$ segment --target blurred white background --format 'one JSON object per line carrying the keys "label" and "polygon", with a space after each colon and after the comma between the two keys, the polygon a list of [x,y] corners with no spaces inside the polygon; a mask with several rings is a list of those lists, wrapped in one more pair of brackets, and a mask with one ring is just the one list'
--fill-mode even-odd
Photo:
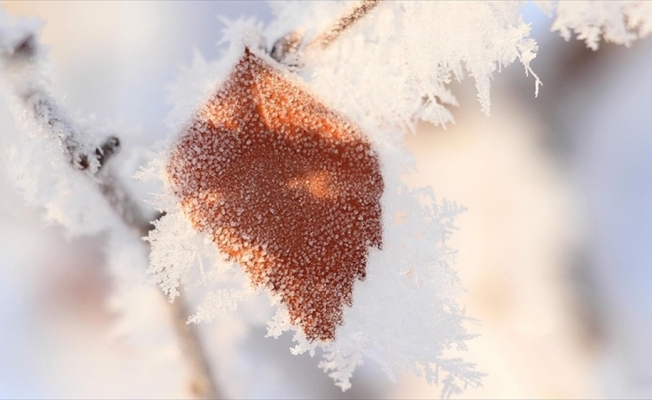
{"label": "blurred white background", "polygon": [[[460,397],[523,398],[652,397],[652,104],[652,40],[641,40],[629,48],[603,44],[599,52],[588,51],[580,41],[565,42],[549,29],[552,21],[529,4],[525,11],[541,49],[532,66],[544,83],[538,98],[534,98],[533,79],[525,77],[521,68],[513,66],[494,76],[492,117],[483,116],[469,81],[453,86],[461,107],[452,110],[459,124],[445,129],[425,125],[406,142],[414,152],[419,172],[404,178],[414,185],[431,185],[438,196],[459,202],[469,209],[458,220],[459,230],[450,244],[460,252],[456,265],[467,292],[459,302],[466,307],[471,332],[482,335],[472,340],[465,358],[487,374],[482,388],[470,389]],[[18,194],[5,182],[0,201],[0,397],[174,397],[184,378],[161,356],[141,351],[110,334],[115,317],[105,303],[113,283],[103,268],[102,237],[66,240],[59,228],[43,226],[39,210],[25,209]],[[264,22],[273,18],[267,4],[262,2],[76,2],[2,2],[12,14],[35,16],[43,20],[42,41],[50,47],[54,89],[72,110],[136,127],[140,134],[131,141],[145,146],[171,134],[163,122],[171,107],[165,90],[183,65],[190,65],[195,47],[210,61],[220,55],[218,43],[223,25],[218,17],[255,16]],[[231,352],[242,373],[238,383],[223,382],[227,395],[242,397],[438,397],[439,390],[408,374],[393,385],[372,365],[358,371],[351,391],[342,394],[309,357],[294,357],[288,352],[289,340],[263,339],[263,330],[252,332],[243,347]]]}

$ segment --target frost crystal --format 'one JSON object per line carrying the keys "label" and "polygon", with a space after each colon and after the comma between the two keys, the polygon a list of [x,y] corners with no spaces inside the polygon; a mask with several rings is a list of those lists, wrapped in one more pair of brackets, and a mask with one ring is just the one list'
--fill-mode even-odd
{"label": "frost crystal", "polygon": [[[442,125],[454,122],[449,107],[458,103],[447,86],[451,81],[463,79],[467,73],[475,80],[481,107],[486,114],[490,111],[490,86],[493,73],[514,62],[520,62],[527,72],[531,72],[529,64],[535,56],[537,45],[529,35],[530,27],[522,21],[520,12],[521,2],[502,1],[494,2],[410,1],[404,2],[387,1],[380,4],[358,24],[351,27],[325,51],[311,52],[305,56],[306,67],[302,75],[318,93],[366,128],[367,121],[373,128],[384,127],[394,130],[394,134],[413,129],[416,121],[423,120]],[[296,28],[287,26],[287,21],[303,21],[307,41],[324,27],[324,22],[340,14],[350,3],[323,2],[275,3],[278,22],[267,29],[272,38]]]}
{"label": "frost crystal", "polygon": [[598,49],[602,37],[605,41],[629,46],[633,40],[647,36],[652,33],[652,2],[646,1],[558,1],[557,6],[557,17],[552,27],[552,31],[558,31],[564,39],[569,40],[574,32],[579,40],[585,40],[588,47],[594,50]]}

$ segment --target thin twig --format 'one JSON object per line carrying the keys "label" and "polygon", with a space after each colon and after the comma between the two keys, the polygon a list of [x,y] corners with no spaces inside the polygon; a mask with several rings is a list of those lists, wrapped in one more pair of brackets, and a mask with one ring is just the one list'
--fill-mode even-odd
{"label": "thin twig", "polygon": [[[140,238],[146,236],[153,227],[150,221],[155,218],[149,218],[144,214],[137,201],[128,190],[108,162],[112,156],[120,150],[120,142],[117,137],[111,136],[98,146],[91,146],[82,129],[78,127],[57,102],[47,92],[44,86],[34,79],[35,61],[39,48],[34,35],[30,33],[22,40],[0,54],[9,63],[8,67],[21,72],[16,79],[21,82],[14,82],[14,88],[18,97],[22,100],[33,119],[58,138],[73,168],[85,174],[96,181],[98,189],[109,205],[123,222]],[[172,303],[166,302],[181,349],[190,370],[189,391],[198,398],[219,398],[220,394],[214,379],[208,359],[195,326],[187,324],[188,308],[183,298],[179,297]],[[144,246],[149,246],[147,242],[142,242]]]}
{"label": "thin twig", "polygon": [[[381,0],[362,0],[357,4],[348,10],[341,17],[331,24],[325,30],[318,34],[305,46],[304,51],[309,52],[315,50],[324,50],[359,20],[380,4]],[[298,67],[300,62],[296,57],[300,50],[301,44],[304,38],[304,29],[296,29],[277,40],[270,51],[271,57],[292,67]]]}
{"label": "thin twig", "polygon": [[362,0],[361,2],[332,24],[324,31],[315,37],[306,47],[307,50],[313,47],[325,49],[347,29],[380,4],[380,0]]}

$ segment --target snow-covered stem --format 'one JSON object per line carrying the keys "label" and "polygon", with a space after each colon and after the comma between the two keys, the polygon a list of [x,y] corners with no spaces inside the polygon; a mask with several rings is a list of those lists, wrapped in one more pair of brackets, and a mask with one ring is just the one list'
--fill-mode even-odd
{"label": "snow-covered stem", "polygon": [[[153,227],[151,220],[161,217],[154,215],[148,216],[144,214],[135,198],[130,193],[109,161],[112,156],[120,150],[120,141],[116,136],[110,136],[99,145],[95,146],[89,143],[88,136],[67,114],[63,107],[48,93],[47,86],[42,81],[37,60],[39,47],[34,33],[29,32],[20,40],[15,41],[12,46],[1,46],[0,53],[6,66],[6,73],[10,74],[12,87],[18,99],[22,101],[28,116],[41,125],[45,132],[56,136],[72,167],[94,181],[98,190],[111,208],[134,234],[134,240],[140,240],[147,235]],[[220,394],[195,325],[187,324],[188,308],[183,297],[173,303],[165,302],[183,355],[186,359],[190,371],[189,391],[198,398],[221,398]],[[142,246],[150,246],[143,241]],[[0,30],[0,44],[2,39]]]}

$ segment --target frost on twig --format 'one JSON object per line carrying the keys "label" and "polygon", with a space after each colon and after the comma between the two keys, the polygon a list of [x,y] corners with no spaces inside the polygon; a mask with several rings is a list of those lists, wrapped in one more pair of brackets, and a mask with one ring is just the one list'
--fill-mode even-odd
{"label": "frost on twig", "polygon": [[[522,21],[519,2],[392,2],[381,2],[361,20],[347,28],[346,33],[322,51],[309,51],[301,58],[304,65],[301,75],[325,97],[340,109],[346,109],[346,113],[369,121],[372,126],[404,133],[413,130],[417,121],[424,120],[441,126],[454,121],[449,107],[458,105],[448,86],[453,80],[461,80],[468,76],[475,80],[481,109],[488,114],[490,109],[490,89],[492,76],[502,68],[516,62],[521,64],[527,73],[531,73],[530,62],[534,59],[537,49],[535,41],[529,37],[530,27]],[[300,26],[306,28],[306,37],[313,37],[331,25],[324,15],[341,15],[351,3],[310,3],[274,4],[274,10],[279,19],[265,30],[269,36],[281,35],[289,30],[285,21],[302,21]],[[537,79],[533,79],[534,87],[538,85]]]}
{"label": "frost on twig", "polygon": [[13,93],[22,106],[25,119],[23,124],[35,123],[35,127],[41,131],[44,139],[48,138],[53,139],[52,144],[58,143],[61,149],[62,156],[66,158],[73,169],[87,174],[91,181],[97,185],[103,198],[127,225],[142,236],[146,235],[151,226],[140,205],[128,192],[126,188],[111,168],[105,168],[110,159],[120,150],[120,140],[111,134],[96,145],[91,145],[96,139],[87,133],[96,129],[90,126],[84,129],[72,120],[53,97],[48,93],[45,78],[40,75],[39,54],[34,34],[30,34],[19,46],[16,50],[5,56],[6,70]]}
{"label": "frost on twig", "polygon": [[39,53],[38,45],[33,32],[26,31],[10,40],[8,32],[3,32],[2,56],[5,65],[6,73],[10,74],[9,82],[13,87],[14,93],[23,103],[27,112],[31,113],[31,118],[41,124],[58,137],[71,164],[77,170],[88,170],[94,174],[102,167],[102,163],[119,150],[119,140],[115,137],[109,137],[99,146],[94,149],[85,148],[88,140],[59,106],[55,100],[46,92],[44,79],[40,74],[37,64]]}
{"label": "frost on twig", "polygon": [[[112,243],[125,237],[124,227],[131,229],[131,247],[110,246],[114,251],[138,253],[146,250],[146,246],[140,239],[152,229],[151,220],[138,201],[132,196],[111,160],[120,151],[120,141],[116,136],[108,135],[93,122],[79,122],[70,117],[57,100],[49,94],[47,77],[43,73],[43,61],[36,35],[38,24],[24,21],[12,21],[0,8],[0,64],[1,78],[0,109],[2,125],[2,138],[8,161],[6,168],[15,186],[22,190],[28,204],[46,207],[49,218],[61,224],[72,234],[90,234],[108,230],[116,237],[110,237]],[[211,373],[209,364],[195,329],[185,323],[187,311],[184,301],[166,306],[190,372],[189,393],[201,398],[216,398],[219,394]],[[115,277],[122,277],[126,275],[123,267],[112,262]],[[130,294],[142,292],[142,288],[131,288]],[[122,254],[110,254],[112,259],[119,259]],[[97,142],[96,136],[104,137]],[[117,286],[126,286],[122,282]]]}
{"label": "frost on twig", "polygon": [[[95,186],[94,177],[101,168],[96,151],[102,152],[101,140],[96,140],[93,135],[97,130],[83,130],[68,117],[46,90],[48,83],[47,78],[43,73],[41,54],[36,39],[36,29],[40,25],[32,21],[11,21],[8,16],[0,11],[0,51],[1,89],[2,135],[6,163],[5,168],[14,185],[21,190],[28,204],[45,207],[48,219],[66,226],[70,234],[95,233],[108,228],[108,221],[112,221],[111,211],[105,207],[97,206],[106,202]],[[85,193],[78,197],[76,193]]]}

